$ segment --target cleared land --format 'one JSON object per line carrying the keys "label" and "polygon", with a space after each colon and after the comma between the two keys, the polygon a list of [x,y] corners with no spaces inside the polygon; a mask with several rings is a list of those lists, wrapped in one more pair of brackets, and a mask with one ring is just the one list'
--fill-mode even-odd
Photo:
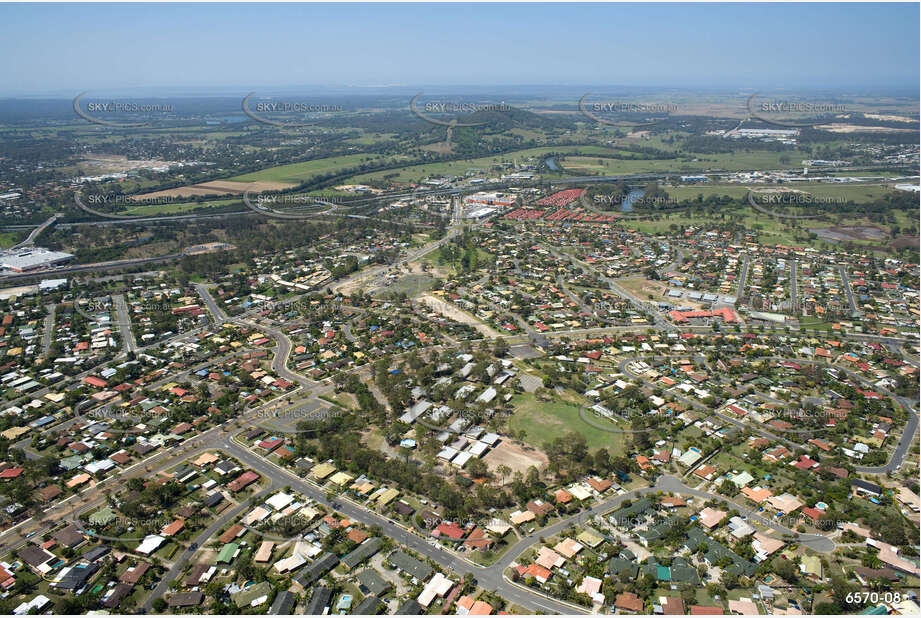
{"label": "cleared land", "polygon": [[132,198],[136,201],[148,200],[158,198],[232,195],[240,195],[247,191],[255,192],[268,191],[279,191],[294,187],[297,183],[291,183],[272,181],[260,181],[244,182],[224,180],[203,183],[137,195]]}
{"label": "cleared land", "polygon": [[487,325],[481,322],[469,314],[460,310],[452,304],[429,294],[423,294],[419,299],[433,310],[442,315],[459,323],[466,324],[472,326],[479,332],[485,336],[492,338],[500,336],[499,333]]}
{"label": "cleared land", "polygon": [[505,439],[499,445],[484,455],[483,460],[494,474],[501,465],[508,466],[513,472],[504,479],[510,482],[516,472],[521,472],[524,476],[532,465],[539,470],[550,462],[547,457],[542,451]]}
{"label": "cleared land", "polygon": [[171,203],[165,204],[146,205],[133,207],[120,212],[119,214],[142,216],[149,216],[182,213],[198,209],[216,208],[240,202],[239,200],[216,200],[202,203],[196,202]]}

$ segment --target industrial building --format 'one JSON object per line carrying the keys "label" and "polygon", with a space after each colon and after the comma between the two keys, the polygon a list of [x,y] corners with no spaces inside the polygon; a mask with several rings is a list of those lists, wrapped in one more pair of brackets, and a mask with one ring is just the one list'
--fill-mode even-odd
{"label": "industrial building", "polygon": [[48,250],[43,248],[34,247],[0,252],[0,268],[11,271],[20,273],[49,267],[63,263],[74,257],[72,254]]}

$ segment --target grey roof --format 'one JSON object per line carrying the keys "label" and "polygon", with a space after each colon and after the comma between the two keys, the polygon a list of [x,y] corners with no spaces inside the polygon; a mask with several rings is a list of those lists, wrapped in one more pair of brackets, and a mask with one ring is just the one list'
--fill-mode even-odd
{"label": "grey roof", "polygon": [[125,583],[118,583],[111,591],[108,597],[103,601],[102,605],[109,609],[113,609],[119,606],[120,603],[124,597],[131,593],[133,586]]}
{"label": "grey roof", "polygon": [[617,575],[623,572],[628,572],[631,579],[635,578],[638,572],[639,567],[635,562],[619,557],[613,557],[608,564],[608,569],[609,573]]}
{"label": "grey roof", "polygon": [[55,556],[43,548],[33,545],[27,545],[27,546],[20,548],[17,553],[25,562],[31,566],[36,567],[50,560],[55,558]]}
{"label": "grey roof", "polygon": [[432,569],[427,565],[401,551],[396,551],[389,556],[388,560],[397,567],[402,570],[421,581],[426,580],[432,573]]}
{"label": "grey roof", "polygon": [[225,460],[215,465],[214,469],[219,472],[228,473],[238,468],[237,464],[229,460]]}
{"label": "grey roof", "polygon": [[203,504],[207,507],[213,507],[219,504],[224,500],[223,495],[219,491],[215,491],[215,492],[209,495],[203,500]]}
{"label": "grey roof", "polygon": [[362,563],[363,561],[372,556],[379,551],[382,545],[382,539],[375,537],[365,541],[351,552],[342,558],[342,563],[346,568],[350,570]]}
{"label": "grey roof", "polygon": [[320,555],[315,561],[304,567],[294,580],[305,589],[319,579],[339,563],[338,557],[327,552]]}
{"label": "grey roof", "polygon": [[89,579],[100,567],[96,564],[92,564],[86,565],[80,564],[67,569],[63,570],[50,585],[50,587],[68,590],[76,590],[84,586]]}
{"label": "grey roof", "polygon": [[268,612],[271,615],[288,615],[292,613],[296,598],[294,594],[288,591],[282,591],[277,594]]}
{"label": "grey roof", "polygon": [[384,580],[377,571],[370,569],[366,569],[357,574],[357,580],[364,589],[362,591],[373,595],[380,596],[390,588],[390,583]]}
{"label": "grey roof", "polygon": [[851,479],[851,485],[868,492],[873,493],[878,495],[882,493],[882,488],[878,485],[874,483],[860,479]]}
{"label": "grey roof", "polygon": [[3,252],[0,256],[0,266],[7,268],[19,270],[29,270],[42,266],[68,260],[74,256],[68,253],[53,251],[38,247],[22,250],[15,251],[11,250]]}
{"label": "grey roof", "polygon": [[410,599],[399,607],[395,615],[420,615],[423,610],[422,606],[414,599]]}
{"label": "grey roof", "polygon": [[649,509],[652,505],[651,501],[646,498],[642,498],[632,503],[630,506],[619,509],[608,518],[614,523],[624,521],[629,525],[633,524],[632,520]]}
{"label": "grey roof", "polygon": [[181,592],[172,594],[167,601],[170,607],[187,607],[200,605],[204,598],[203,592]]}
{"label": "grey roof", "polygon": [[99,559],[108,554],[111,550],[108,546],[101,545],[91,549],[83,555],[83,559],[93,562]]}
{"label": "grey roof", "polygon": [[700,583],[698,574],[696,569],[690,566],[673,564],[670,569],[671,579],[672,583],[681,583],[688,582],[696,585]]}
{"label": "grey roof", "polygon": [[86,541],[86,539],[77,527],[76,524],[70,524],[51,535],[52,538],[59,543],[67,547],[73,548]]}
{"label": "grey roof", "polygon": [[375,615],[379,613],[377,610],[381,602],[377,596],[372,595],[367,597],[352,610],[351,614],[356,615]]}
{"label": "grey roof", "polygon": [[311,597],[305,609],[304,614],[309,615],[323,615],[325,608],[329,606],[329,602],[332,596],[332,592],[329,588],[322,587],[315,588]]}

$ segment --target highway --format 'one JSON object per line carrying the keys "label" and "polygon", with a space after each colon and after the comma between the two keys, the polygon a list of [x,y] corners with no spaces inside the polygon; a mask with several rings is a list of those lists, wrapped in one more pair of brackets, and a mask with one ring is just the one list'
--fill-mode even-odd
{"label": "highway", "polygon": [[797,263],[795,259],[790,261],[790,278],[791,300],[791,313],[795,316],[801,315],[798,302],[797,279]]}
{"label": "highway", "polygon": [[14,281],[22,279],[64,275],[90,271],[102,271],[170,261],[182,257],[184,253],[173,253],[167,255],[144,258],[123,259],[96,263],[73,265],[41,270],[34,270],[22,273],[13,273],[0,276],[0,282]]}
{"label": "highway", "polygon": [[11,247],[11,250],[15,250],[33,245],[35,240],[44,230],[55,222],[58,218],[62,216],[62,213],[56,213],[33,230],[30,233],[25,240]]}

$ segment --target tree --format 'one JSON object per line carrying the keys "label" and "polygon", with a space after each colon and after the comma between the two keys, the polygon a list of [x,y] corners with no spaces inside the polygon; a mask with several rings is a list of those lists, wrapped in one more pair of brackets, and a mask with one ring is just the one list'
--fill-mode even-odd
{"label": "tree", "polygon": [[497,473],[498,472],[502,480],[502,485],[504,485],[506,477],[513,471],[510,467],[505,464],[501,464],[497,469]]}

